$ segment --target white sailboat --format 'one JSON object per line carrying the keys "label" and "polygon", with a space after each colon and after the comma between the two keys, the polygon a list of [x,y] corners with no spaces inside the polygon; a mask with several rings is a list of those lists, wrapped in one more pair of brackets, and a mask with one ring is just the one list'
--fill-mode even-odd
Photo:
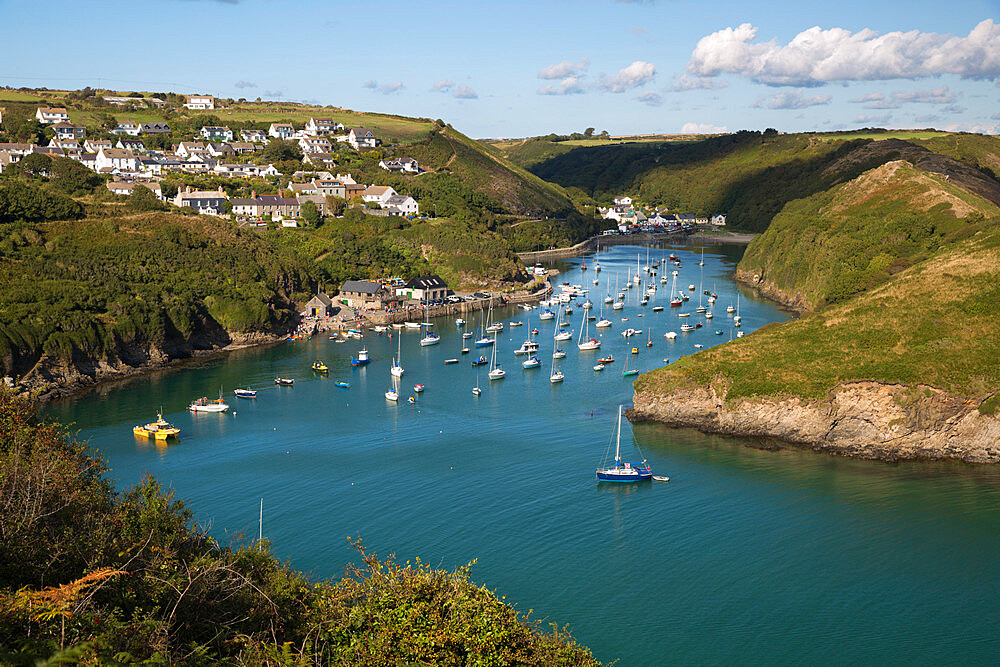
{"label": "white sailboat", "polygon": [[707,307],[703,305],[702,301],[704,292],[703,287],[703,269],[704,263],[703,261],[699,264],[701,268],[700,271],[699,294],[699,304],[696,309],[696,313],[704,313],[707,311]]}
{"label": "white sailboat", "polygon": [[481,395],[482,391],[479,385],[479,375],[477,372],[477,381],[476,385],[472,390],[473,395],[477,396]]}
{"label": "white sailboat", "polygon": [[395,376],[392,381],[392,386],[386,391],[384,395],[387,400],[391,402],[397,402],[399,397],[398,391],[398,387]]}
{"label": "white sailboat", "polygon": [[[598,260],[599,256],[599,252],[600,248],[598,243],[594,261],[594,269],[595,273],[599,273],[601,270],[601,266]],[[597,283],[595,280],[595,286]]]}
{"label": "white sailboat", "polygon": [[616,277],[616,285],[617,299],[613,302],[612,307],[613,310],[620,310],[624,308],[623,294],[619,290],[618,280]]}
{"label": "white sailboat", "polygon": [[555,368],[555,359],[565,357],[565,353],[562,353],[562,357],[557,357],[555,353],[553,356],[552,364],[550,372],[550,383],[559,383],[563,381],[564,377],[563,373]]}
{"label": "white sailboat", "polygon": [[425,305],[425,315],[424,319],[425,335],[420,341],[420,346],[428,346],[438,344],[440,341],[440,336],[432,331],[430,327],[432,326],[429,321],[427,308]]}
{"label": "white sailboat", "polygon": [[637,253],[637,268],[636,273],[633,277],[632,282],[636,285],[640,284],[641,280],[640,273],[640,255],[641,254]]}
{"label": "white sailboat", "polygon": [[605,466],[595,470],[598,481],[617,482],[636,482],[652,478],[652,473],[650,467],[644,458],[640,463],[623,463],[620,455],[621,423],[622,409],[619,405],[616,433],[616,438],[614,466]]}
{"label": "white sailboat", "polygon": [[606,319],[603,313],[604,304],[601,305],[600,319],[596,322],[595,327],[598,328],[606,328],[612,326],[612,322],[610,320]]}
{"label": "white sailboat", "polygon": [[401,335],[397,334],[398,348],[397,356],[393,358],[393,363],[390,372],[393,377],[400,378],[404,375],[404,369],[401,364]]}
{"label": "white sailboat", "polygon": [[599,349],[601,344],[597,339],[589,337],[589,321],[584,313],[580,337],[578,341],[578,348],[582,351]]}
{"label": "white sailboat", "polygon": [[559,341],[572,340],[572,331],[561,330],[564,325],[561,318],[564,310],[560,307],[558,310],[556,331],[554,335],[554,340]]}
{"label": "white sailboat", "polygon": [[734,325],[738,327],[741,326],[740,304],[740,294],[738,291],[737,296],[737,305],[736,310],[737,314],[733,318]]}
{"label": "white sailboat", "polygon": [[502,379],[506,374],[504,370],[498,365],[496,360],[497,356],[497,345],[494,343],[491,364],[491,369],[488,374],[488,377],[490,381]]}

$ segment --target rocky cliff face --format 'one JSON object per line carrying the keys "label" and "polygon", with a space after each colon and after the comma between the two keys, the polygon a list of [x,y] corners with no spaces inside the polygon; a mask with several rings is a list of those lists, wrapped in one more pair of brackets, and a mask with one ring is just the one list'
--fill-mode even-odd
{"label": "rocky cliff face", "polygon": [[188,339],[173,339],[160,344],[148,343],[120,347],[97,359],[79,353],[69,360],[50,354],[44,354],[30,371],[15,383],[12,378],[4,378],[5,383],[18,393],[42,401],[54,399],[107,380],[118,379],[164,367],[177,361],[280,340],[280,334],[260,332],[228,332],[220,328]]}
{"label": "rocky cliff face", "polygon": [[696,428],[704,432],[742,436],[768,437],[822,451],[861,458],[891,461],[910,459],[953,459],[973,463],[1000,463],[1000,418],[979,413],[977,401],[966,401],[934,388],[921,386],[913,387],[866,382],[856,382],[839,385],[825,399],[812,401],[796,398],[776,399],[772,398],[746,399],[727,402],[717,389],[706,386],[660,394],[644,391],[635,392],[634,407],[626,413],[631,421],[656,421],[672,426]]}

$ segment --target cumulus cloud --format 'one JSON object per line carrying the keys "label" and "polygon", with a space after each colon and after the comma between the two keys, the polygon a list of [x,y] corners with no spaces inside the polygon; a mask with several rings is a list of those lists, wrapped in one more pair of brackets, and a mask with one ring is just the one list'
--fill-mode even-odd
{"label": "cumulus cloud", "polygon": [[966,111],[966,107],[960,105],[954,104],[950,104],[952,105],[947,105],[940,108],[941,112],[957,114],[962,113]]}
{"label": "cumulus cloud", "polygon": [[691,76],[683,74],[674,81],[671,88],[676,92],[680,92],[699,89],[718,89],[727,87],[729,83],[725,81],[717,80],[712,78]]}
{"label": "cumulus cloud", "polygon": [[452,96],[459,99],[477,99],[478,95],[472,88],[466,85],[460,85],[451,92]]}
{"label": "cumulus cloud", "polygon": [[239,80],[233,85],[236,87],[241,89],[248,88],[256,88],[257,86],[256,84],[248,81],[243,80]]}
{"label": "cumulus cloud", "polygon": [[646,92],[635,97],[634,99],[649,106],[656,107],[661,106],[663,99],[660,94],[653,92]]}
{"label": "cumulus cloud", "polygon": [[279,90],[266,90],[262,92],[262,97],[274,97],[279,98],[283,97],[283,91]]}
{"label": "cumulus cloud", "polygon": [[812,86],[838,81],[909,79],[947,74],[973,78],[1000,78],[1000,26],[991,19],[984,19],[964,37],[915,31],[880,34],[865,28],[855,33],[841,28],[822,29],[815,26],[800,33],[785,45],[772,41],[764,42],[756,41],[758,28],[748,23],[726,28],[701,38],[695,47],[687,67],[689,73],[696,76],[711,77],[727,73],[741,75],[760,83],[781,86]]}
{"label": "cumulus cloud", "polygon": [[404,87],[403,83],[400,81],[380,85],[374,80],[367,80],[362,85],[362,87],[372,90],[376,90],[381,93],[387,95],[393,94],[401,91]]}
{"label": "cumulus cloud", "polygon": [[[808,97],[803,96],[802,91],[790,91],[777,94],[766,103],[767,108],[776,110],[783,109],[800,109],[815,106],[829,104],[832,98],[830,95],[819,95]],[[754,107],[759,107],[763,105],[759,101]]]}
{"label": "cumulus cloud", "polygon": [[681,134],[716,134],[728,132],[727,126],[716,126],[706,123],[702,123],[688,122],[683,125],[680,131]]}
{"label": "cumulus cloud", "polygon": [[565,78],[557,84],[551,84],[544,86],[538,90],[538,94],[545,95],[561,95],[582,94],[584,91],[580,78],[576,76],[570,76]]}
{"label": "cumulus cloud", "polygon": [[641,86],[649,82],[655,77],[656,69],[653,64],[642,61],[636,61],[620,70],[614,75],[601,74],[600,86],[605,90],[615,93],[622,93]]}
{"label": "cumulus cloud", "polygon": [[885,125],[889,123],[892,117],[891,114],[879,115],[866,114],[857,116],[854,120],[855,123],[861,123],[869,125]]}
{"label": "cumulus cloud", "polygon": [[882,101],[886,99],[886,96],[884,94],[875,92],[876,93],[870,93],[863,96],[857,98],[849,99],[848,102],[853,103],[866,103]]}
{"label": "cumulus cloud", "polygon": [[563,79],[571,76],[578,75],[585,71],[589,66],[590,62],[588,58],[582,57],[578,62],[574,63],[568,60],[545,67],[538,72],[538,78],[546,80]]}
{"label": "cumulus cloud", "polygon": [[454,87],[455,83],[449,80],[439,80],[432,85],[431,92],[448,92]]}
{"label": "cumulus cloud", "polygon": [[1000,134],[1000,123],[955,123],[945,126],[943,129],[950,132],[966,132],[986,134]]}

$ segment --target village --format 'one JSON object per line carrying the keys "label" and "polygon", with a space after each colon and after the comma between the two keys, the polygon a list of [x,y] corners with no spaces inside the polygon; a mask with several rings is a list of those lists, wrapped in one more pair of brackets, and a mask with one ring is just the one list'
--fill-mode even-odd
{"label": "village", "polygon": [[726,223],[726,214],[716,214],[709,217],[699,217],[692,214],[672,213],[665,207],[644,207],[635,202],[628,196],[619,196],[614,199],[613,207],[598,207],[598,213],[603,219],[617,222],[617,229],[605,230],[604,235],[687,231],[699,226],[723,227]]}
{"label": "village", "polygon": [[[346,205],[358,204],[369,215],[419,217],[420,205],[413,197],[396,192],[392,187],[358,184],[352,176],[328,171],[337,165],[331,152],[337,144],[346,144],[358,152],[379,147],[382,143],[371,129],[359,127],[348,128],[330,118],[311,117],[300,129],[289,123],[272,122],[267,131],[247,128],[237,132],[225,126],[204,126],[188,141],[181,141],[162,151],[147,146],[142,137],[172,134],[168,122],[140,123],[122,119],[102,136],[88,136],[87,127],[73,122],[65,107],[38,107],[34,118],[53,133],[46,145],[23,143],[0,143],[0,172],[33,153],[70,158],[97,173],[110,177],[106,187],[114,194],[128,196],[138,187],[149,189],[159,200],[206,215],[229,216],[243,224],[264,225],[272,221],[286,227],[300,226],[304,204],[311,202],[322,216],[331,210],[331,199],[342,199]],[[168,197],[160,183],[170,173],[197,174],[236,179],[261,178],[274,185],[283,174],[272,164],[254,157],[273,140],[293,142],[301,149],[303,169],[294,173],[283,192],[231,198],[224,189],[200,190],[187,186]],[[382,159],[378,165],[386,171],[414,175],[422,173],[416,160],[407,157]],[[204,111],[216,109],[216,99],[209,95],[189,95],[183,106],[190,110]],[[125,103],[133,98],[105,97],[110,104]],[[0,108],[0,128],[4,119]]]}

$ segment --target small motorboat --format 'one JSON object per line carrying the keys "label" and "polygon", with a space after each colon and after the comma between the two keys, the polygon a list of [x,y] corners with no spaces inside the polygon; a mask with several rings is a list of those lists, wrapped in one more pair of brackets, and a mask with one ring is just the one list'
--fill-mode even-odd
{"label": "small motorboat", "polygon": [[[422,324],[419,322],[405,322],[405,327],[411,329],[417,329],[421,328]],[[398,394],[397,397],[398,399]]]}
{"label": "small motorboat", "polygon": [[470,348],[464,347],[460,350],[461,355],[462,354],[467,354],[470,352]]}
{"label": "small motorboat", "polygon": [[566,352],[562,350],[557,348],[554,352],[553,355],[553,359],[562,359],[566,357]]}
{"label": "small motorboat", "polygon": [[741,338],[744,337],[745,333],[745,332],[741,330],[742,331],[738,331],[736,336],[737,338]]}
{"label": "small motorboat", "polygon": [[471,362],[473,366],[485,365],[485,364],[489,363],[485,356],[480,356]]}
{"label": "small motorboat", "polygon": [[678,313],[678,317],[690,317],[690,313]]}
{"label": "small motorboat", "polygon": [[289,386],[294,385],[295,380],[291,378],[285,378],[277,377],[274,381],[275,384],[283,386]]}
{"label": "small motorboat", "polygon": [[461,335],[463,339],[468,339],[473,337],[473,333],[471,332],[465,332]]}
{"label": "small motorboat", "polygon": [[350,387],[350,383],[345,381],[336,381],[335,384],[337,387],[344,388],[348,388]]}
{"label": "small motorboat", "polygon": [[532,336],[533,335],[537,335],[539,334],[539,330],[537,328],[533,328],[531,331]]}
{"label": "small motorboat", "polygon": [[414,385],[414,392],[417,393],[421,393],[423,392],[425,388],[423,384],[418,383]]}
{"label": "small motorboat", "polygon": [[614,356],[610,354],[606,356],[598,359],[598,362],[603,364],[612,363],[615,361]]}
{"label": "small motorboat", "polygon": [[660,312],[664,310],[664,307],[662,306],[654,306],[652,310],[654,311],[652,312]]}
{"label": "small motorboat", "polygon": [[451,358],[449,359],[445,359],[444,361],[445,365],[449,365],[456,364],[460,361],[456,358]]}
{"label": "small motorboat", "polygon": [[670,331],[669,331],[664,334],[664,338],[671,340],[676,339],[677,335],[676,332]]}
{"label": "small motorboat", "polygon": [[511,322],[510,323],[510,327],[513,328],[523,326],[524,322],[520,321],[513,321]]}
{"label": "small motorboat", "polygon": [[693,346],[697,349],[701,349],[705,346],[701,344],[696,344]]}
{"label": "small motorboat", "polygon": [[146,438],[152,437],[156,440],[162,441],[168,438],[176,438],[180,432],[178,428],[163,419],[161,414],[157,414],[157,421],[140,426],[135,426],[133,430],[134,436]]}
{"label": "small motorboat", "polygon": [[317,361],[312,364],[312,370],[316,372],[323,373],[328,373],[328,367],[322,361]]}
{"label": "small motorboat", "polygon": [[464,318],[458,317],[455,321],[456,326],[463,326],[466,324],[466,320],[462,319]]}
{"label": "small motorboat", "polygon": [[717,335],[723,335],[723,330],[719,329],[721,330],[715,330],[714,334]]}
{"label": "small motorboat", "polygon": [[352,357],[351,362],[352,366],[362,366],[367,365],[370,361],[369,355],[367,349],[364,348],[358,351],[358,356],[355,358]]}
{"label": "small motorboat", "polygon": [[596,372],[602,371],[605,369],[605,365],[603,363],[599,363],[592,368]]}
{"label": "small motorboat", "polygon": [[246,389],[242,388],[234,389],[234,395],[239,398],[255,398],[257,394],[257,390]]}
{"label": "small motorboat", "polygon": [[194,412],[200,412],[219,413],[228,411],[231,407],[224,402],[220,394],[220,398],[212,400],[202,397],[193,402],[188,406],[188,410]]}
{"label": "small motorboat", "polygon": [[631,354],[635,355],[639,353],[639,348],[637,347],[633,347],[631,350]]}

